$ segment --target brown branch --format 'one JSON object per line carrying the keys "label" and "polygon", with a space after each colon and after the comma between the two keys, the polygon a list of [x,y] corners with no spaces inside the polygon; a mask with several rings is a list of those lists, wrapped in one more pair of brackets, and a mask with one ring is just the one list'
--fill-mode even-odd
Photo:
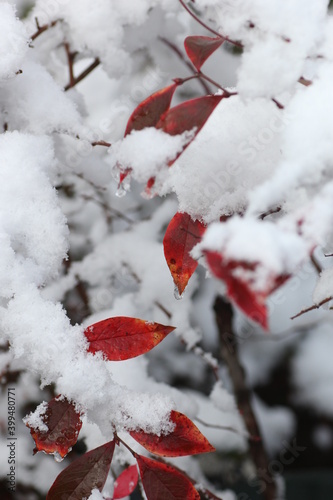
{"label": "brown branch", "polygon": [[268,458],[261,438],[261,434],[257,420],[252,407],[251,400],[252,395],[245,382],[245,373],[238,356],[237,341],[232,326],[232,322],[233,314],[231,305],[224,300],[221,296],[217,296],[214,304],[214,308],[220,339],[221,356],[228,368],[231,380],[233,384],[235,396],[239,411],[243,417],[245,424],[250,436],[258,436],[257,440],[248,439],[249,449],[250,454],[257,471],[265,470],[265,479],[263,479],[266,487],[263,493],[265,500],[275,500],[277,491],[275,480],[270,471]]}
{"label": "brown branch", "polygon": [[321,308],[320,307],[328,302],[333,299],[333,295],[329,297],[324,299],[320,302],[300,311],[300,312],[290,318],[292,320],[310,311],[317,309]]}
{"label": "brown branch", "polygon": [[198,74],[196,70],[189,61],[186,60],[184,55],[178,47],[174,44],[165,38],[160,36],[159,35],[159,39],[174,52],[187,67],[195,77],[197,77],[202,87],[206,94],[210,94],[212,93],[206,82],[202,80],[202,77],[198,76]]}
{"label": "brown branch", "polygon": [[74,76],[73,67],[74,61],[76,54],[76,52],[72,52],[71,53],[69,44],[66,42],[65,41],[64,45],[66,52],[68,64],[69,71],[69,75],[70,83],[69,81],[70,88],[74,86],[75,85],[74,82],[75,81]]}
{"label": "brown branch", "polygon": [[66,91],[67,91],[76,85],[80,82],[94,70],[100,63],[100,62],[99,58],[96,58],[78,77],[74,78],[73,82],[66,85],[64,89]]}
{"label": "brown branch", "polygon": [[240,48],[243,48],[242,44],[236,41],[230,39],[226,36],[224,36],[219,33],[205,23],[187,6],[183,0],[179,0],[180,3],[189,14],[203,27],[218,37],[223,39],[236,46]]}
{"label": "brown branch", "polygon": [[313,253],[312,253],[310,258],[311,262],[313,265],[318,274],[320,275],[322,271],[322,268],[320,264],[316,258],[315,257]]}
{"label": "brown branch", "polygon": [[58,19],[54,21],[49,24],[46,24],[42,26],[39,25],[38,19],[36,16],[35,20],[37,28],[37,30],[30,38],[31,41],[33,41],[43,33],[50,28],[56,25],[60,20]]}
{"label": "brown branch", "polygon": [[220,430],[229,431],[235,433],[248,439],[256,441],[260,440],[260,437],[256,436],[249,436],[247,432],[242,432],[230,426],[225,426],[213,424],[208,423],[204,421],[197,417],[194,419],[206,427],[211,428],[219,429]]}
{"label": "brown branch", "polygon": [[93,145],[94,147],[100,145],[98,146],[103,146],[108,147],[108,148],[112,146],[112,144],[103,140],[99,140],[101,141],[96,141],[91,143],[92,147]]}

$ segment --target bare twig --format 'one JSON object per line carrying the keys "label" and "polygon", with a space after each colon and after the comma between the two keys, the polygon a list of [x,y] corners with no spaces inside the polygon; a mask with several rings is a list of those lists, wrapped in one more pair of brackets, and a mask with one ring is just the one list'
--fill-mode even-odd
{"label": "bare twig", "polygon": [[96,141],[90,144],[95,147],[96,146],[103,146],[108,147],[108,148],[112,146],[112,144],[103,140],[99,140],[101,141]]}
{"label": "bare twig", "polygon": [[37,28],[37,30],[30,38],[31,41],[33,41],[43,33],[50,28],[56,25],[60,20],[58,19],[54,21],[49,24],[46,24],[42,26],[39,25],[38,19],[36,16],[35,20]]}
{"label": "bare twig", "polygon": [[70,83],[69,81],[70,88],[74,86],[75,85],[74,81],[75,81],[74,77],[73,68],[74,61],[76,54],[76,52],[72,52],[71,53],[69,44],[66,42],[65,41],[64,45],[66,52],[68,64],[69,71],[69,75]]}
{"label": "bare twig", "polygon": [[327,303],[333,299],[333,295],[329,297],[324,299],[320,302],[300,311],[300,312],[290,318],[290,319],[294,319],[308,312],[313,310],[318,309],[323,305]]}
{"label": "bare twig", "polygon": [[313,253],[312,253],[310,258],[311,262],[313,265],[318,274],[320,275],[322,271],[322,268],[320,264],[316,258],[315,257]]}
{"label": "bare twig", "polygon": [[64,89],[66,91],[78,84],[80,82],[94,70],[100,63],[100,62],[99,58],[96,58],[78,77],[74,78],[73,82],[66,85]]}
{"label": "bare twig", "polygon": [[196,76],[206,94],[210,94],[212,93],[206,82],[202,80],[202,78],[197,76],[198,74],[196,70],[189,61],[186,60],[184,55],[181,51],[176,45],[165,38],[160,36],[159,35],[159,39],[167,46],[178,56],[191,72],[192,74]]}
{"label": "bare twig", "polygon": [[276,500],[276,485],[275,480],[269,468],[269,461],[261,437],[261,433],[251,403],[251,393],[246,384],[245,379],[245,373],[238,356],[237,344],[232,326],[232,322],[233,314],[231,305],[226,302],[220,295],[215,300],[214,307],[215,315],[219,333],[222,358],[227,365],[234,388],[234,392],[238,407],[250,436],[258,436],[257,440],[248,439],[250,455],[258,472],[265,471],[265,488],[263,495],[266,500]]}
{"label": "bare twig", "polygon": [[219,33],[205,23],[187,6],[183,0],[179,0],[180,3],[184,8],[199,24],[212,33],[218,37],[225,40],[239,48],[243,48],[242,44],[236,41],[230,39],[226,36],[224,36]]}

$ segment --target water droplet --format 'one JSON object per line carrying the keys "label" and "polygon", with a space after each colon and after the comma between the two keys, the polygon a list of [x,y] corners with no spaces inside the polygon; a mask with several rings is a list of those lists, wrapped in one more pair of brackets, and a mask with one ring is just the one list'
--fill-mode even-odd
{"label": "water droplet", "polygon": [[117,189],[115,195],[119,198],[123,197],[125,196],[127,192],[124,186],[122,185],[124,184],[120,184]]}
{"label": "water droplet", "polygon": [[61,456],[58,452],[54,452],[53,454],[55,461],[59,463],[63,461],[64,457]]}
{"label": "water droplet", "polygon": [[180,294],[178,289],[177,285],[175,285],[174,290],[174,295],[175,299],[180,300],[183,298],[184,293]]}

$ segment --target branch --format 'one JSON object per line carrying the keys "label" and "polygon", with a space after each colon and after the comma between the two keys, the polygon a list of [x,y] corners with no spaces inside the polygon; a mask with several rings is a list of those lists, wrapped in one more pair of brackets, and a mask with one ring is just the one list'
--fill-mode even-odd
{"label": "branch", "polygon": [[[196,70],[189,61],[186,60],[184,55],[178,47],[174,44],[165,38],[160,36],[159,35],[159,39],[172,50],[178,56],[191,72],[194,75],[198,75],[197,71]],[[202,80],[202,78],[200,75],[199,80],[199,81],[203,88],[206,94],[211,94],[211,91],[206,82]]]}
{"label": "branch", "polygon": [[243,48],[242,44],[233,40],[229,39],[227,36],[223,36],[212,28],[210,27],[206,24],[188,7],[183,0],[179,0],[180,3],[189,14],[202,26],[213,34],[222,39],[229,42],[229,43],[234,45],[238,47],[239,48]]}
{"label": "branch", "polygon": [[58,19],[54,21],[49,24],[46,24],[42,26],[39,25],[38,19],[36,16],[35,20],[37,28],[37,30],[30,38],[31,41],[33,41],[38,37],[44,32],[50,28],[56,25],[60,20],[61,19]]}
{"label": "branch", "polygon": [[324,299],[320,302],[300,311],[300,312],[290,318],[292,320],[312,310],[319,309],[320,307],[328,302],[333,299],[333,295],[329,297]]}
{"label": "branch", "polygon": [[248,439],[249,451],[257,471],[265,470],[265,476],[263,480],[266,487],[263,493],[265,500],[276,500],[276,484],[269,467],[269,461],[261,437],[261,433],[252,407],[251,400],[252,395],[245,382],[245,373],[238,356],[237,347],[237,341],[232,326],[233,313],[231,305],[224,300],[221,296],[217,296],[214,305],[214,309],[219,333],[220,341],[221,355],[227,366],[233,385],[238,408],[244,419],[245,424],[250,436],[258,436],[257,440]]}
{"label": "branch", "polygon": [[100,62],[99,58],[96,58],[91,65],[90,65],[77,77],[73,79],[73,82],[71,82],[65,86],[64,90],[67,91],[71,88],[78,84],[80,82],[94,70],[100,63]]}

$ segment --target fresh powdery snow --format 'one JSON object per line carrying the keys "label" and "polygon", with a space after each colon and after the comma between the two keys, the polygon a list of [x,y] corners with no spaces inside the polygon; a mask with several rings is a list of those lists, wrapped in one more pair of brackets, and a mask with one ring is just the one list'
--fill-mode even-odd
{"label": "fresh powdery snow", "polygon": [[[284,284],[267,298],[270,332],[265,335],[234,306],[234,337],[250,390],[268,383],[276,368],[289,366],[290,408],[252,398],[263,432],[263,441],[272,457],[279,452],[279,446],[297,432],[294,407],[303,407],[319,418],[333,418],[332,313],[329,308],[333,290],[332,252],[333,248],[333,19],[327,0],[251,0],[125,0],[0,0],[0,370],[2,383],[15,380],[20,457],[18,463],[22,485],[37,484],[43,496],[63,466],[31,455],[33,443],[21,419],[32,405],[38,408],[24,420],[34,429],[48,430],[42,419],[48,401],[59,394],[74,402],[84,414],[81,435],[89,451],[113,438],[115,428],[137,453],[145,453],[126,431],[139,428],[159,435],[173,430],[168,418],[171,410],[179,410],[191,418],[219,451],[212,462],[221,477],[221,461],[240,456],[236,466],[248,480],[254,470],[242,461],[248,449],[248,432],[233,393],[233,380],[218,358],[220,345],[212,303],[227,291],[223,281],[211,278],[204,255],[211,251],[236,264],[233,276],[248,283],[261,300],[283,277]],[[106,362],[101,353],[89,354],[84,329],[96,322],[115,316],[128,316],[177,328],[146,355],[120,362]],[[177,78],[178,84],[170,107],[208,94],[223,96],[202,127],[193,107],[184,133],[174,136],[152,126],[124,136],[127,120],[142,101]],[[201,240],[191,247],[191,255],[199,264],[180,301],[175,299],[173,279],[163,253],[163,238],[175,212],[184,212],[208,226]],[[220,33],[228,38],[202,67],[203,74],[197,75],[184,50],[184,38],[190,35],[216,36]],[[187,457],[178,463],[204,485],[205,461]],[[128,450],[117,446],[113,463],[117,474],[133,459]],[[124,193],[118,184],[119,172],[126,172]],[[1,425],[6,421],[7,399],[0,409]],[[89,499],[100,500],[105,497],[95,488]],[[112,477],[107,482],[107,497],[112,496]],[[185,245],[176,258],[187,260]],[[0,448],[5,449],[6,435],[0,434]],[[232,492],[221,493],[222,499],[235,498]],[[195,22],[197,15],[212,31]],[[193,10],[191,17],[182,4]],[[186,245],[194,239],[189,233]]]}

